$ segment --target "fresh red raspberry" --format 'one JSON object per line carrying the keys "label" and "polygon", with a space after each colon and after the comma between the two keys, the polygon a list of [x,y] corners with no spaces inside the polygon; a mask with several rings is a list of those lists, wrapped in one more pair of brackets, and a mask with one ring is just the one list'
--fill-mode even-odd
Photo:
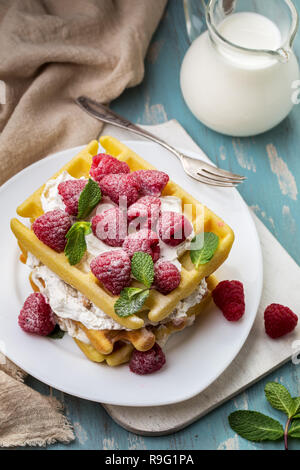
{"label": "fresh red raspberry", "polygon": [[89,180],[83,179],[78,179],[76,180],[69,180],[62,182],[58,185],[58,191],[61,196],[66,208],[67,213],[73,216],[77,216],[78,210],[78,203],[81,193],[85,187]]}
{"label": "fresh red raspberry", "polygon": [[102,253],[91,261],[90,267],[92,272],[96,277],[104,286],[107,289],[114,295],[119,295],[123,288],[128,287],[131,282],[131,262],[127,253],[122,250],[116,250]]}
{"label": "fresh red raspberry", "polygon": [[176,246],[183,242],[186,238],[190,236],[193,230],[192,226],[188,219],[182,214],[170,211],[166,211],[161,214],[159,221],[159,235],[163,242],[171,246]]}
{"label": "fresh red raspberry", "polygon": [[53,331],[55,327],[56,323],[52,310],[50,306],[47,302],[44,296],[40,293],[36,292],[29,295],[24,304],[21,310],[18,318],[18,322],[20,326],[25,332],[45,336],[49,335]]}
{"label": "fresh red raspberry", "polygon": [[70,216],[66,213],[60,210],[53,210],[46,213],[36,219],[32,226],[34,232],[38,239],[48,246],[54,250],[58,252],[63,252],[66,244],[66,235],[71,227],[72,223]]}
{"label": "fresh red raspberry", "polygon": [[166,362],[165,355],[160,346],[156,342],[153,347],[149,350],[144,352],[136,350],[133,351],[129,365],[130,370],[135,373],[139,375],[151,374],[161,369]]}
{"label": "fresh red raspberry", "polygon": [[120,200],[125,204],[127,201],[127,206],[129,206],[137,201],[139,197],[139,179],[136,178],[133,173],[129,174],[111,174],[103,176],[99,184],[103,194],[109,196],[114,203],[119,204]]}
{"label": "fresh red raspberry", "polygon": [[134,172],[137,177],[139,177],[141,186],[140,191],[141,195],[147,195],[159,197],[164,188],[169,181],[169,177],[166,173],[156,170],[139,170]]}
{"label": "fresh red raspberry", "polygon": [[181,274],[177,267],[171,262],[167,261],[159,260],[154,267],[154,287],[160,292],[165,295],[168,294],[179,286],[181,279]]}
{"label": "fresh red raspberry", "polygon": [[99,182],[104,175],[111,174],[120,174],[124,173],[125,174],[130,173],[130,169],[127,163],[119,160],[110,155],[106,154],[99,154],[95,156],[94,155],[90,171],[90,175],[94,178],[93,179]]}
{"label": "fresh red raspberry", "polygon": [[161,202],[159,198],[151,196],[145,196],[141,198],[136,202],[129,207],[127,212],[128,220],[131,221],[138,218],[139,219],[134,221],[134,224],[137,224],[135,229],[142,228],[147,228],[155,230],[158,218],[160,214]]}
{"label": "fresh red raspberry", "polygon": [[131,234],[126,237],[123,244],[123,248],[129,255],[131,259],[135,252],[144,252],[149,254],[152,258],[154,263],[157,261],[160,255],[159,239],[156,233],[148,229],[143,229]]}
{"label": "fresh red raspberry", "polygon": [[219,283],[212,293],[212,296],[215,303],[220,309],[225,317],[229,321],[238,321],[244,314],[245,310],[245,306],[244,291],[243,284],[239,281],[230,281],[226,280]]}
{"label": "fresh red raspberry", "polygon": [[122,245],[127,235],[127,221],[125,212],[121,210],[117,207],[104,211],[104,212],[93,217],[91,222],[92,224],[92,230],[95,236],[100,240],[101,240],[108,245],[115,247]]}
{"label": "fresh red raspberry", "polygon": [[264,317],[265,327],[266,332],[272,339],[278,338],[287,334],[291,332],[296,328],[298,321],[298,316],[291,311],[288,307],[278,304],[273,303],[267,307],[264,313]]}

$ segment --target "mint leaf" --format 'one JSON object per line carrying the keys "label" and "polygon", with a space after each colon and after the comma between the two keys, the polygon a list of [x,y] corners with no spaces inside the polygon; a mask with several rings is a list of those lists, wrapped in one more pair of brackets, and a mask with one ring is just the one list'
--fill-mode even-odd
{"label": "mint leaf", "polygon": [[48,335],[47,336],[52,339],[62,339],[64,337],[65,331],[61,330],[58,324],[57,323],[53,331]]}
{"label": "mint leaf", "polygon": [[83,219],[87,217],[94,208],[100,201],[102,197],[102,194],[99,186],[94,180],[90,179],[89,180],[82,192],[81,192],[78,203],[78,212],[77,219]]}
{"label": "mint leaf", "polygon": [[141,309],[147,299],[149,295],[149,289],[144,290],[137,288],[126,288],[122,290],[122,291],[118,300],[115,302],[114,307],[115,313],[120,317],[127,317],[136,313]]}
{"label": "mint leaf", "polygon": [[273,408],[277,409],[283,412],[290,418],[295,414],[295,405],[294,401],[289,392],[284,386],[278,383],[274,382],[269,382],[265,387],[265,394],[267,399]]}
{"label": "mint leaf", "polygon": [[65,248],[65,254],[69,261],[70,265],[74,265],[78,264],[84,255],[85,252],[87,248],[84,232],[82,229],[78,229],[78,230],[73,232],[69,238],[67,242],[67,244]]}
{"label": "mint leaf", "polygon": [[288,433],[289,436],[295,438],[300,438],[300,421],[296,420],[298,421],[293,421],[289,430]]}
{"label": "mint leaf", "polygon": [[191,243],[190,252],[190,257],[197,270],[201,265],[208,263],[213,257],[218,247],[219,241],[219,237],[212,232],[203,232],[205,233],[198,234],[194,237]]}
{"label": "mint leaf", "polygon": [[152,258],[149,254],[142,252],[135,252],[132,258],[131,265],[132,274],[136,279],[142,283],[148,288],[150,288],[153,282],[154,278],[154,264]]}
{"label": "mint leaf", "polygon": [[228,419],[232,430],[242,437],[250,441],[257,442],[268,440],[275,440],[280,439],[285,434],[282,425],[277,421],[261,413],[253,411],[243,410],[242,410],[231,413]]}
{"label": "mint leaf", "polygon": [[92,232],[91,226],[91,222],[81,221],[79,222],[75,222],[71,227],[67,233],[66,238],[69,239],[72,234],[80,229],[83,229],[85,235],[86,235]]}
{"label": "mint leaf", "polygon": [[91,223],[87,222],[77,222],[72,225],[66,236],[67,242],[64,252],[68,260],[71,265],[75,265],[79,263],[83,256],[86,251],[87,247],[85,237],[85,235],[91,233]]}
{"label": "mint leaf", "polygon": [[131,300],[138,294],[139,294],[145,290],[141,288],[130,287],[128,288],[124,288],[122,292],[121,291],[121,296],[128,298],[130,300]]}

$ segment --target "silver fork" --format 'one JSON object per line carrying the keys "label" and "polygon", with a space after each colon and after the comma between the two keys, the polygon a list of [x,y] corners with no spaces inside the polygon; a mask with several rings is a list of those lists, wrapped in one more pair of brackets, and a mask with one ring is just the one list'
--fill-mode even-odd
{"label": "silver fork", "polygon": [[[246,177],[238,175],[216,167],[201,160],[195,159],[183,154],[161,139],[124,118],[111,110],[107,107],[85,96],[81,96],[75,100],[78,105],[89,114],[101,121],[115,126],[121,128],[129,130],[133,133],[153,141],[167,149],[177,157],[181,162],[184,169],[187,174],[199,182],[214,186],[227,187],[232,187],[236,186],[244,181]],[[201,153],[205,156],[204,152]]]}

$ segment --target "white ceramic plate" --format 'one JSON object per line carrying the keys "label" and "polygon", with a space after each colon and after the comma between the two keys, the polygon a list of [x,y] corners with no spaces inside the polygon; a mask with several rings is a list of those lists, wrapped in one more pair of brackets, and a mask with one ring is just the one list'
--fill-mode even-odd
{"label": "white ceramic plate", "polygon": [[[70,394],[90,400],[124,406],[154,406],[170,404],[185,400],[201,392],[215,380],[229,365],[238,353],[247,338],[255,318],[260,299],[262,286],[262,257],[258,236],[248,208],[236,190],[228,189],[217,189],[200,184],[185,175],[179,162],[167,151],[154,144],[142,141],[125,142],[135,151],[160,169],[168,173],[171,179],[178,183],[197,199],[205,204],[226,221],[234,229],[236,240],[228,260],[217,273],[219,279],[239,279],[244,283],[246,299],[246,312],[241,321],[234,323],[227,322],[217,307],[211,306],[209,314],[197,319],[194,326],[172,336],[166,347],[167,364],[157,373],[147,376],[139,376],[131,373],[127,365],[113,368],[91,362],[82,353],[71,338],[66,335],[61,341],[38,337],[24,333],[18,326],[17,319],[21,307],[26,297],[31,291],[28,279],[29,269],[19,261],[19,250],[15,239],[9,228],[9,221],[15,214],[16,207],[83,147],[70,149],[48,157],[27,168],[8,181],[0,190],[1,215],[2,223],[0,253],[2,265],[0,288],[1,308],[0,316],[1,320],[0,346],[3,352],[14,362],[30,374],[45,383]],[[197,155],[185,151],[192,156]]]}

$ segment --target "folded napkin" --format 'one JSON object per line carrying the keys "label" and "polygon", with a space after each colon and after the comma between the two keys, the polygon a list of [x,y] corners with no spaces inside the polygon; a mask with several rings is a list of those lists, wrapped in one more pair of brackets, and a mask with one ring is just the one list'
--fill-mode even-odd
{"label": "folded napkin", "polygon": [[[104,103],[109,102],[120,95],[125,88],[134,86],[142,81],[144,73],[144,59],[149,42],[168,0],[0,0],[0,184],[28,165],[53,152],[86,143],[99,135],[102,125],[79,109],[74,103],[74,98],[84,94]],[[53,398],[43,396],[26,386],[23,381],[26,374],[2,356],[0,360],[0,447],[31,445],[44,445],[59,442],[68,443],[74,439],[72,428],[61,412],[61,404]]]}
{"label": "folded napkin", "polygon": [[87,95],[103,103],[107,103],[120,95],[125,88],[134,86],[142,81],[144,73],[144,59],[149,42],[168,0],[0,0],[0,92],[0,101],[4,101],[4,90],[7,103],[0,106],[0,184],[25,167],[37,160],[58,150],[84,144],[98,135],[101,129],[101,124],[74,106],[73,99],[83,94]]}
{"label": "folded napkin", "polygon": [[63,408],[61,403],[53,397],[49,396],[44,396],[27,386],[22,382],[27,374],[16,366],[4,356],[0,354],[0,447],[24,446],[25,445],[40,446],[52,444],[58,441],[67,444],[75,439],[72,428],[66,417],[61,412]]}

